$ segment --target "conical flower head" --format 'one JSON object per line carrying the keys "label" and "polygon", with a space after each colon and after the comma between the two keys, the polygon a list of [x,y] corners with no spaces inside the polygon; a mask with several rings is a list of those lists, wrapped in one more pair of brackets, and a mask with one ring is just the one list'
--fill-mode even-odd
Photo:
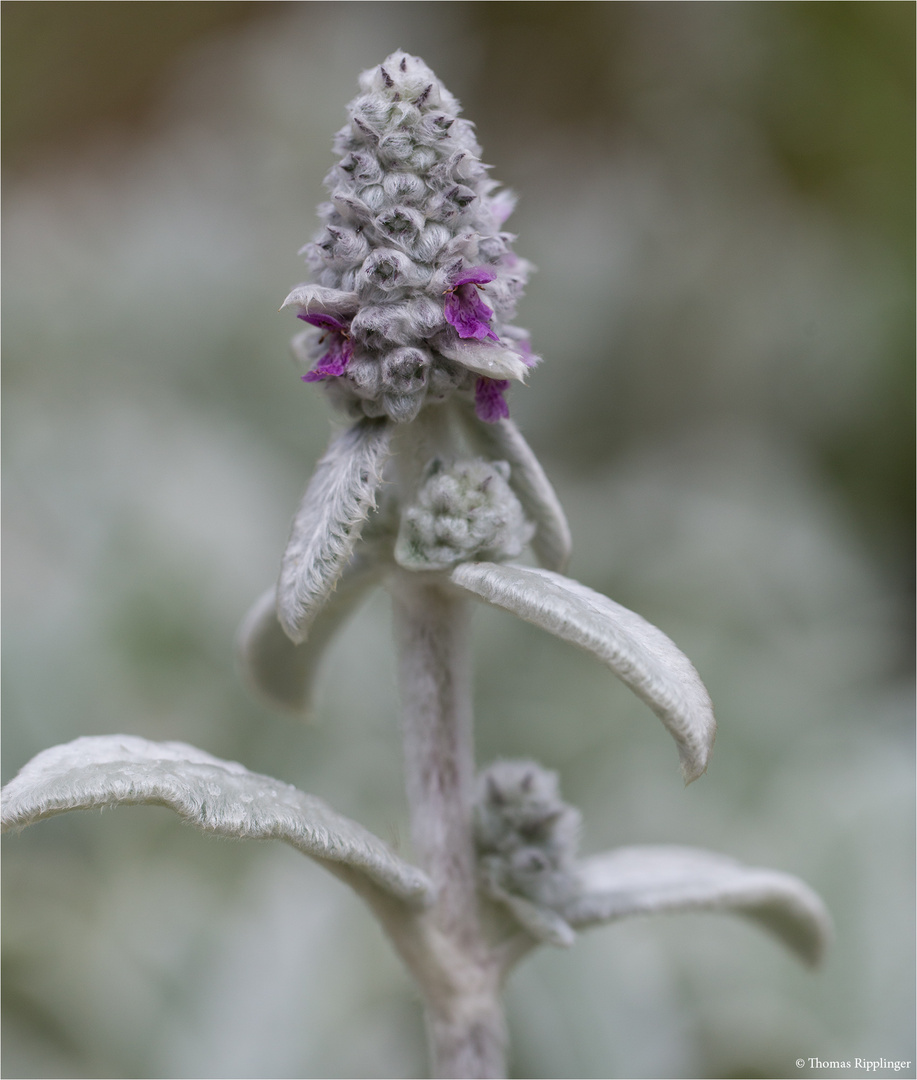
{"label": "conical flower head", "polygon": [[508,414],[503,391],[535,364],[526,332],[510,324],[532,266],[511,251],[512,235],[501,230],[514,205],[513,196],[488,177],[471,124],[459,116],[461,106],[420,59],[399,51],[360,77],[360,94],[349,106],[350,121],[336,136],[335,149],[340,159],[325,179],[332,200],[318,207],[323,226],[315,241],[303,249],[316,281],[298,286],[286,300],[310,326],[293,341],[294,353],[311,367],[304,379],[323,382],[335,401],[356,416],[387,416],[398,423],[413,419],[425,403],[441,401],[454,393],[474,396],[479,418],[492,422]]}

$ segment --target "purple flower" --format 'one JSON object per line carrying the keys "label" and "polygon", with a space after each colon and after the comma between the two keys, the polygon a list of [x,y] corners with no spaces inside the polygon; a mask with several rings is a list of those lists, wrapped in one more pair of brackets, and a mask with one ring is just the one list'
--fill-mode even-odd
{"label": "purple flower", "polygon": [[300,313],[297,317],[308,323],[325,331],[319,342],[323,342],[328,338],[328,350],[318,361],[314,368],[301,378],[305,381],[312,382],[329,377],[342,375],[353,354],[353,348],[347,325],[333,316],[322,314],[310,314]]}
{"label": "purple flower", "polygon": [[496,273],[481,266],[464,271],[446,291],[445,319],[457,330],[459,337],[464,338],[500,340],[490,328],[489,323],[494,311],[480,299],[477,289],[482,285],[494,280]]}
{"label": "purple flower", "polygon": [[483,376],[476,379],[475,390],[475,411],[478,418],[485,422],[494,423],[509,416],[509,409],[502,392],[509,388],[509,380],[496,380]]}
{"label": "purple flower", "polygon": [[535,366],[539,359],[534,356],[530,341],[525,338],[521,338],[514,343],[517,350],[520,354],[524,363],[531,368]]}

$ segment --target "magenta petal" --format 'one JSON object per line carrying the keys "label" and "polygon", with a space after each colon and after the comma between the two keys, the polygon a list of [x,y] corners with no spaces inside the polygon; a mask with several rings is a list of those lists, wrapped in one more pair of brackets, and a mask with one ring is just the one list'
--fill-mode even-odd
{"label": "magenta petal", "polygon": [[478,418],[485,422],[494,423],[509,416],[509,407],[502,393],[509,387],[509,380],[495,380],[485,377],[479,377],[476,382],[475,389],[475,411]]}
{"label": "magenta petal", "polygon": [[474,284],[464,283],[455,286],[447,295],[445,306],[445,318],[456,330],[461,338],[487,339],[498,340],[497,335],[490,329],[489,322],[493,315],[493,310],[481,300]]}
{"label": "magenta petal", "polygon": [[496,272],[490,269],[483,267],[472,267],[457,277],[452,286],[453,289],[458,289],[460,286],[468,284],[476,285],[489,283],[497,277]]}
{"label": "magenta petal", "polygon": [[296,317],[312,325],[330,331],[341,334],[346,333],[348,328],[346,323],[342,322],[333,316],[321,313],[305,313],[299,312]]}
{"label": "magenta petal", "polygon": [[342,375],[353,354],[353,345],[349,338],[349,325],[333,316],[323,313],[312,313],[300,312],[296,317],[325,331],[319,341],[328,340],[328,350],[319,360],[313,369],[301,378],[305,381],[310,382]]}
{"label": "magenta petal", "polygon": [[524,363],[529,367],[533,367],[537,361],[537,358],[533,358],[534,356],[530,341],[524,338],[514,342],[516,349],[520,354]]}
{"label": "magenta petal", "polygon": [[485,304],[478,294],[478,287],[494,280],[497,276],[494,270],[484,267],[471,267],[458,275],[446,293],[445,312],[446,321],[455,328],[460,338],[481,340],[488,339],[499,341],[498,337],[491,329],[489,323],[494,314],[492,309]]}
{"label": "magenta petal", "polygon": [[332,338],[329,350],[318,362],[312,370],[302,377],[303,381],[312,382],[329,377],[336,377],[342,375],[353,354],[353,347],[351,342],[340,334],[335,334]]}

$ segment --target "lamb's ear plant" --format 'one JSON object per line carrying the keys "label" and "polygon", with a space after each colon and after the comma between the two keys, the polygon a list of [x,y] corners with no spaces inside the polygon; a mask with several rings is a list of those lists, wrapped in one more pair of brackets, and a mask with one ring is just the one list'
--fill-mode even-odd
{"label": "lamb's ear plant", "polygon": [[[578,854],[580,813],[560,798],[557,775],[530,761],[498,761],[476,774],[471,711],[469,609],[476,600],[504,610],[594,654],[656,713],[674,740],[686,783],[705,773],[716,730],[709,697],[694,667],[665,634],[631,611],[562,574],[571,546],[563,511],[536,457],[508,415],[507,390],[526,378],[537,362],[526,333],[511,322],[531,266],[512,251],[513,236],[503,230],[514,199],[487,176],[471,124],[459,117],[459,105],[421,60],[399,51],[360,78],[360,92],[334,145],[340,159],[326,178],[331,200],[321,205],[322,231],[304,250],[315,280],[295,287],[285,302],[307,326],[292,343],[306,383],[318,382],[351,421],[334,439],[303,494],[276,586],[258,600],[240,629],[239,650],[250,685],[280,708],[305,713],[323,648],[369,587],[383,583],[391,593],[399,661],[406,780],[415,866],[396,855],[377,837],[312,796],[181,743],[154,743],[128,736],[83,738],[38,754],[3,791],[3,827],[20,827],[67,810],[132,803],[164,804],[204,831],[236,837],[280,838],[320,863],[357,891],[381,924],[421,990],[435,1076],[456,1078],[504,1076],[506,1038],[500,991],[513,966],[539,945],[570,947],[580,930],[639,914],[707,909],[744,914],[778,936],[806,963],[817,964],[829,937],[829,918],[819,898],[796,878],[688,847],[630,847],[582,858]],[[516,562],[529,547],[540,566]]]}

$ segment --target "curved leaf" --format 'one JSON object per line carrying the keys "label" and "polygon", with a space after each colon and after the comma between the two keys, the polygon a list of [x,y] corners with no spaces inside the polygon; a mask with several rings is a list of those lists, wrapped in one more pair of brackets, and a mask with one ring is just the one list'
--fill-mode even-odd
{"label": "curved leaf", "polygon": [[462,414],[468,436],[477,451],[489,459],[507,461],[511,469],[509,483],[528,517],[535,522],[537,531],[532,541],[532,548],[538,560],[547,570],[562,571],[569,560],[572,544],[569,527],[562,507],[538,459],[514,423],[506,418],[493,423],[482,423],[467,408]]}
{"label": "curved leaf", "polygon": [[374,564],[352,559],[341,575],[336,586],[310,626],[307,639],[299,646],[293,643],[280,625],[276,609],[276,588],[272,586],[254,604],[241,624],[237,636],[237,654],[240,667],[249,685],[272,705],[302,715],[309,711],[314,679],[325,651],[339,629],[363,599],[369,587],[378,580],[381,570]]}
{"label": "curved leaf", "polygon": [[667,636],[640,616],[575,581],[546,570],[512,565],[481,562],[461,564],[451,572],[451,581],[475,595],[593,653],[610,667],[620,679],[651,707],[675,739],[685,780],[690,783],[705,771],[715,735],[716,726],[709,697],[694,667]]}
{"label": "curved leaf", "polygon": [[613,921],[630,915],[701,910],[734,912],[752,919],[776,935],[805,962],[815,965],[822,957],[832,936],[830,916],[820,898],[797,877],[775,871],[748,867],[721,855],[689,847],[627,847],[581,861],[575,871],[577,894],[561,910],[568,923],[579,928]]}
{"label": "curved leaf", "polygon": [[300,307],[305,314],[319,313],[348,317],[358,310],[359,298],[356,293],[343,291],[309,283],[304,283],[295,287],[286,298],[281,306],[281,310],[294,305]]}
{"label": "curved leaf", "polygon": [[382,469],[389,456],[393,426],[388,420],[366,420],[361,421],[334,439],[311,479],[292,527],[291,534],[283,559],[277,591],[277,614],[281,625],[290,639],[298,644],[305,640],[311,621],[330,593],[349,559],[367,517],[374,506],[376,493],[382,482]]}
{"label": "curved leaf", "polygon": [[494,379],[509,379],[523,381],[529,370],[520,353],[515,350],[499,344],[489,344],[478,341],[458,341],[437,345],[438,350],[442,355],[479,375]]}
{"label": "curved leaf", "polygon": [[224,761],[186,744],[175,742],[156,743],[130,735],[86,737],[41,752],[2,790],[2,829],[22,827],[65,811],[130,804],[160,804],[175,810],[185,821],[208,833],[237,838],[279,839],[356,883],[368,882],[415,906],[432,902],[434,888],[426,875],[394,854],[381,840],[319,799],[272,778],[250,772],[237,763]]}
{"label": "curved leaf", "polygon": [[519,924],[532,938],[543,943],[565,948],[571,947],[575,941],[575,934],[567,920],[546,905],[537,904],[525,897],[494,886],[489,886],[486,891],[490,898],[506,906]]}

